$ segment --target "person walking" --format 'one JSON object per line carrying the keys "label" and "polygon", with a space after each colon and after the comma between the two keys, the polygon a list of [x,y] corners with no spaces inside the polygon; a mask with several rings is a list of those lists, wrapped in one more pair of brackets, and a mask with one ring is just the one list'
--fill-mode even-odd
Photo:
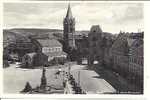
{"label": "person walking", "polygon": [[62,70],[60,66],[58,70],[55,74],[56,78],[57,79],[60,74]]}

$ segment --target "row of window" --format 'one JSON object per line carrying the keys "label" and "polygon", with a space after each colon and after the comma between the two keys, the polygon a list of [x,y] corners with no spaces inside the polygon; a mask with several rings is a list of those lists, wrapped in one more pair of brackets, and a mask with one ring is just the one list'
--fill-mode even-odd
{"label": "row of window", "polygon": [[133,64],[129,66],[129,72],[131,72],[135,74],[136,75],[141,75],[142,71],[143,70],[141,70],[136,67],[138,66]]}
{"label": "row of window", "polygon": [[130,57],[129,61],[133,63],[140,64],[138,65],[143,65],[143,59],[138,58]]}
{"label": "row of window", "polygon": [[58,52],[62,51],[62,48],[60,47],[55,47],[51,48],[47,47],[45,47],[41,49],[43,50],[41,51],[46,52]]}

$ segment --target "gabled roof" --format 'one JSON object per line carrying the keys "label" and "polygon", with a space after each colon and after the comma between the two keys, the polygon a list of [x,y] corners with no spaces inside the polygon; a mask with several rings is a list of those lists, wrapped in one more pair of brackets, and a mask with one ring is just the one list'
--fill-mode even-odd
{"label": "gabled roof", "polygon": [[37,39],[38,43],[43,47],[62,47],[62,45],[58,40],[54,39]]}
{"label": "gabled roof", "polygon": [[129,49],[129,47],[130,49],[133,43],[134,43],[135,39],[130,38],[129,39],[128,34],[122,33],[120,33],[115,41],[112,46],[112,49],[116,49],[118,51],[123,52]]}

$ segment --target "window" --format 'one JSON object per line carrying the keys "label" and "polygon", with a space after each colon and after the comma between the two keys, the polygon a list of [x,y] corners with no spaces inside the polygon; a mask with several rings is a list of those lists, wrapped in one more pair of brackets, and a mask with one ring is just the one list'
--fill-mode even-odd
{"label": "window", "polygon": [[46,47],[45,47],[41,50],[44,52],[48,52],[48,48]]}

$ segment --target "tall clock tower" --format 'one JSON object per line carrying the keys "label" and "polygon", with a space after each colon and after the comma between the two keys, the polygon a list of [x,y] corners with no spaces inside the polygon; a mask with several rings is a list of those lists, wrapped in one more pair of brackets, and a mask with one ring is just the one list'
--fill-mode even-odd
{"label": "tall clock tower", "polygon": [[69,49],[70,47],[70,49],[74,49],[76,47],[75,44],[75,35],[74,37],[75,33],[75,19],[72,15],[71,8],[70,9],[70,5],[69,3],[67,13],[65,19],[64,17],[63,24],[64,30],[63,31],[64,45],[64,49],[65,51]]}

